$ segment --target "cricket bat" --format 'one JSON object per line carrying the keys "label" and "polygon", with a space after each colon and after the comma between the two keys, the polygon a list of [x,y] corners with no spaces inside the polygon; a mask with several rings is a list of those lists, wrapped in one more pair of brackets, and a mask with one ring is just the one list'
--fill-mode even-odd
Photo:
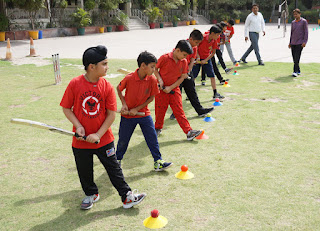
{"label": "cricket bat", "polygon": [[[137,112],[137,114],[135,115],[141,116],[145,116],[145,112]],[[121,112],[119,109],[117,112],[122,114],[125,115],[129,115],[129,112],[125,113],[121,113]]]}
{"label": "cricket bat", "polygon": [[[20,119],[12,118],[11,121],[11,123],[26,125],[39,128],[48,130],[54,132],[62,134],[71,136],[80,137],[77,133],[59,128],[43,123],[35,121],[28,120],[24,119]],[[85,139],[88,137],[84,136],[81,138]],[[100,142],[98,141],[94,142],[97,144]]]}

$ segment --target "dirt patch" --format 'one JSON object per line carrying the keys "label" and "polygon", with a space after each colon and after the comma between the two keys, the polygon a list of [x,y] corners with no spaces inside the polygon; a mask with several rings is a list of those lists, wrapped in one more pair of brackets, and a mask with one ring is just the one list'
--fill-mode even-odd
{"label": "dirt patch", "polygon": [[43,97],[41,96],[32,95],[31,100],[33,102],[37,101]]}
{"label": "dirt patch", "polygon": [[261,82],[270,82],[277,83],[280,81],[277,81],[269,77],[261,77]]}
{"label": "dirt patch", "polygon": [[9,108],[18,108],[26,106],[23,104],[19,104],[21,105],[10,105]]}
{"label": "dirt patch", "polygon": [[242,95],[239,93],[233,93],[227,92],[223,94],[228,96],[232,95]]}
{"label": "dirt patch", "polygon": [[33,64],[37,66],[43,66],[52,64],[52,62],[46,59],[44,59],[41,57],[25,57],[23,58],[15,58],[11,61],[13,65],[18,65]]}
{"label": "dirt patch", "polygon": [[320,121],[304,121],[307,123],[316,124],[320,124]]}
{"label": "dirt patch", "polygon": [[258,99],[253,98],[249,99],[245,99],[243,100],[252,101],[260,101],[271,102],[275,103],[280,102],[287,102],[287,100],[285,100],[277,98],[269,98],[271,99],[264,98]]}
{"label": "dirt patch", "polygon": [[314,104],[313,106],[308,109],[311,109],[320,110],[320,104]]}
{"label": "dirt patch", "polygon": [[308,87],[318,85],[317,83],[307,81],[303,80],[301,81],[302,85],[297,85],[298,88],[304,87]]}

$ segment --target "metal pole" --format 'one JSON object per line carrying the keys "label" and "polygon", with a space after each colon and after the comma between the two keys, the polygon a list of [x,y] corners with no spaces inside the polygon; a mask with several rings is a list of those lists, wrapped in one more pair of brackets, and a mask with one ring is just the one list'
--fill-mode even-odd
{"label": "metal pole", "polygon": [[298,0],[295,0],[295,9],[299,8],[298,7]]}

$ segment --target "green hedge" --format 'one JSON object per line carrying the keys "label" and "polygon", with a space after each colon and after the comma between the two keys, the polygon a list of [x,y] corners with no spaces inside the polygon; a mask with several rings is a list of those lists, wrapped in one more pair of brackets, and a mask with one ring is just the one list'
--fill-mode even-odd
{"label": "green hedge", "polygon": [[305,10],[307,11],[302,11],[301,14],[302,17],[310,21],[308,22],[310,23],[318,23],[319,16],[319,12],[316,10]]}

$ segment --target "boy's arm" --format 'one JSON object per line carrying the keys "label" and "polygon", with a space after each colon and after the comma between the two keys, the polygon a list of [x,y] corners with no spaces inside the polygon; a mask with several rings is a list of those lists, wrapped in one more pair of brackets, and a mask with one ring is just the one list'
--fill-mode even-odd
{"label": "boy's arm", "polygon": [[188,68],[188,72],[189,74],[192,70],[194,65],[195,59],[196,58],[191,58],[190,61]]}
{"label": "boy's arm", "polygon": [[63,112],[67,118],[73,125],[76,129],[76,132],[80,137],[77,137],[78,140],[85,140],[81,137],[83,136],[85,136],[85,130],[81,123],[80,122],[77,118],[72,110],[72,109],[63,107]]}
{"label": "boy's arm", "polygon": [[159,84],[159,88],[162,89],[164,84],[159,72],[158,69],[155,69],[154,74],[157,79]]}
{"label": "boy's arm", "polygon": [[129,114],[131,116],[135,116],[139,110],[143,108],[153,101],[155,97],[153,94],[152,96],[151,96],[142,104],[134,108],[130,109]]}
{"label": "boy's arm", "polygon": [[184,80],[185,79],[188,77],[187,73],[185,73],[181,75],[176,82],[169,86],[167,86],[162,90],[166,93],[169,93],[175,88],[181,84]]}
{"label": "boy's arm", "polygon": [[208,61],[209,60],[215,55],[216,49],[214,49],[214,51],[213,49],[211,53],[206,59],[202,60],[201,59],[201,64],[206,64]]}
{"label": "boy's arm", "polygon": [[128,111],[128,107],[127,105],[124,97],[121,90],[119,88],[119,84],[116,89],[117,89],[117,92],[122,104],[122,107],[120,112],[123,113],[127,112]]}
{"label": "boy's arm", "polygon": [[107,109],[107,117],[98,131],[95,133],[88,135],[86,139],[87,142],[94,143],[100,140],[100,139],[107,131],[110,127],[114,121],[116,116],[116,112],[111,110]]}

